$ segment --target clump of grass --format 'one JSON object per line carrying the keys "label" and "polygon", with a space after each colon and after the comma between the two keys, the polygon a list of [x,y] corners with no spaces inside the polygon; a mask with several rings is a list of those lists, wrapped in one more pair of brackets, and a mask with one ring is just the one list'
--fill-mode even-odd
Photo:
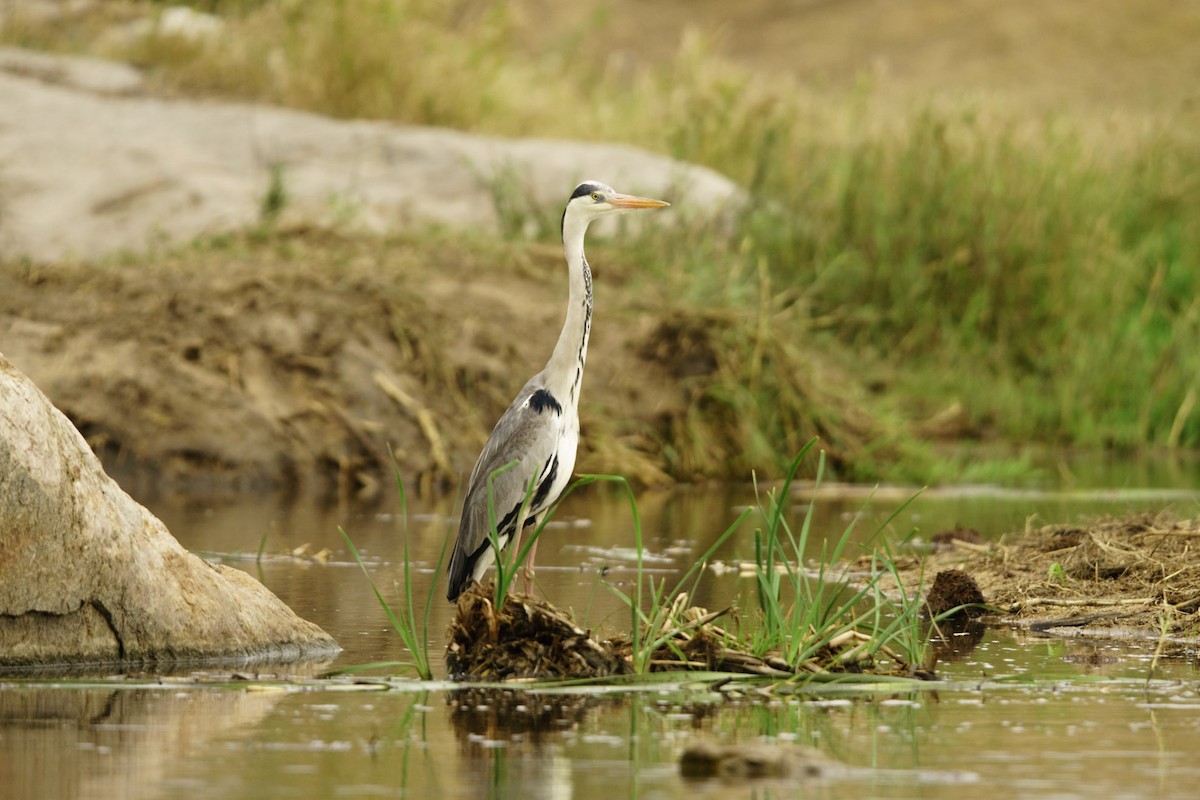
{"label": "clump of grass", "polygon": [[698,580],[714,553],[740,528],[750,512],[746,509],[712,543],[708,548],[679,579],[673,590],[667,593],[665,579],[656,585],[652,577],[644,575],[644,547],[640,519],[632,487],[623,477],[614,475],[584,475],[578,482],[606,481],[618,484],[625,492],[630,505],[636,555],[636,571],[633,592],[627,595],[611,583],[608,588],[630,609],[630,663],[634,674],[642,675],[649,672],[656,654],[665,647],[686,659],[673,640],[681,633],[699,627],[695,618],[682,620],[675,600],[684,595],[685,586]]}
{"label": "clump of grass", "polygon": [[[748,638],[751,651],[758,655],[776,655],[788,664],[814,672],[824,669],[857,668],[884,652],[914,675],[924,668],[930,631],[922,619],[922,603],[901,591],[897,599],[883,591],[880,580],[885,576],[896,577],[894,558],[885,541],[871,552],[869,577],[852,585],[843,562],[855,529],[852,522],[834,542],[824,541],[814,570],[806,567],[804,557],[810,541],[813,506],[809,505],[798,533],[793,530],[786,517],[791,485],[801,464],[816,442],[811,440],[793,460],[782,486],[756,507],[761,525],[755,529],[754,575],[757,621]],[[880,534],[908,503],[904,503],[879,527],[864,547],[881,539]],[[824,454],[819,455],[816,473],[819,482],[824,472]]]}
{"label": "clump of grass", "polygon": [[[920,593],[890,595],[882,589],[885,576],[899,583],[892,553],[885,544],[871,555],[870,575],[853,587],[846,576],[847,567],[838,567],[852,538],[853,526],[849,527],[830,549],[823,549],[815,570],[807,569],[803,560],[811,528],[811,506],[797,535],[786,520],[787,499],[793,479],[815,443],[813,439],[797,454],[778,493],[772,491],[756,509],[762,525],[755,529],[754,581],[757,604],[749,632],[731,632],[714,624],[731,609],[713,612],[689,605],[711,556],[740,529],[755,510],[746,508],[669,591],[642,574],[640,556],[634,591],[629,595],[612,586],[612,590],[632,611],[632,633],[627,656],[634,674],[676,669],[700,669],[742,672],[779,678],[811,677],[830,673],[871,672],[881,655],[891,662],[892,671],[902,671],[909,677],[931,677],[926,666],[932,627],[925,618]],[[636,545],[640,555],[641,543],[636,506],[630,491]],[[589,476],[624,483],[614,476]],[[823,471],[823,456],[817,468],[818,477]]]}
{"label": "clump of grass", "polygon": [[269,182],[260,204],[260,223],[269,226],[275,223],[288,204],[290,199],[285,178],[285,167],[283,163],[277,161],[271,163],[269,169]]}

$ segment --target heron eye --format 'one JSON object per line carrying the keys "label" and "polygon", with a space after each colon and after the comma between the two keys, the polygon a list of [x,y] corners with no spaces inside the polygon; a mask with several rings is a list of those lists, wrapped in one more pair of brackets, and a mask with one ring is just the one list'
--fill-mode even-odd
{"label": "heron eye", "polygon": [[591,193],[591,199],[596,202],[598,202],[603,198],[600,192],[596,191],[596,192]]}

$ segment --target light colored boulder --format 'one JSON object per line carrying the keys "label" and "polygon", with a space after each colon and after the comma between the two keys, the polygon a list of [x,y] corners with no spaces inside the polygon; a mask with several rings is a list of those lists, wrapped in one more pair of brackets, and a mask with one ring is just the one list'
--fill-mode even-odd
{"label": "light colored boulder", "polygon": [[127,495],[106,474],[78,431],[21,372],[0,354],[0,666],[92,662],[165,662],[199,659],[288,659],[334,654],[338,645],[317,626],[301,619],[258,582],[238,569],[206,562],[182,548],[157,518]]}
{"label": "light colored boulder", "polygon": [[287,197],[285,219],[317,224],[353,225],[378,232],[431,224],[495,230],[501,222],[492,194],[524,194],[522,208],[559,208],[579,180],[596,178],[626,191],[662,197],[674,203],[672,218],[683,218],[699,208],[709,212],[741,197],[736,185],[711,170],[621,145],[481,136],[443,129],[365,121],[344,121],[279,108],[220,102],[169,101],[140,95],[136,74],[124,65],[0,48],[0,254],[50,261],[64,257],[90,259],[121,250],[139,251],[158,242],[175,242],[252,225],[259,221],[274,174],[282,178]]}

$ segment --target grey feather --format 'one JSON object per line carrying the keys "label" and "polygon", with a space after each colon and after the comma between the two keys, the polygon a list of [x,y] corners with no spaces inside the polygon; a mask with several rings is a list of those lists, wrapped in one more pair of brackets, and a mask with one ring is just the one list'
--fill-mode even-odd
{"label": "grey feather", "polygon": [[[534,393],[545,388],[541,372],[527,383],[495,425],[472,471],[464,503],[459,532],[450,565],[449,596],[455,599],[475,570],[475,565],[487,550],[490,525],[488,487],[488,477],[492,476],[492,503],[497,524],[523,503],[532,483],[541,476],[547,464],[553,460],[566,423],[564,415],[551,410],[535,411],[528,402]],[[526,516],[526,522],[538,519],[557,498],[547,495],[539,505],[531,505]],[[498,531],[502,548],[517,529],[514,521]],[[492,474],[514,461],[515,465],[497,474]]]}

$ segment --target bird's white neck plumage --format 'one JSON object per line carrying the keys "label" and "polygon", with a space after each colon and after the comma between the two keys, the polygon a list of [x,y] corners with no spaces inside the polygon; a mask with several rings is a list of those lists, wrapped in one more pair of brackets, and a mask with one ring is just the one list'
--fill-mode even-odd
{"label": "bird's white neck plumage", "polygon": [[584,254],[584,238],[590,219],[586,216],[568,212],[563,219],[563,246],[569,272],[569,296],[565,322],[554,350],[545,370],[546,387],[565,406],[573,410],[577,407],[590,333],[592,310],[592,284],[591,273]]}

